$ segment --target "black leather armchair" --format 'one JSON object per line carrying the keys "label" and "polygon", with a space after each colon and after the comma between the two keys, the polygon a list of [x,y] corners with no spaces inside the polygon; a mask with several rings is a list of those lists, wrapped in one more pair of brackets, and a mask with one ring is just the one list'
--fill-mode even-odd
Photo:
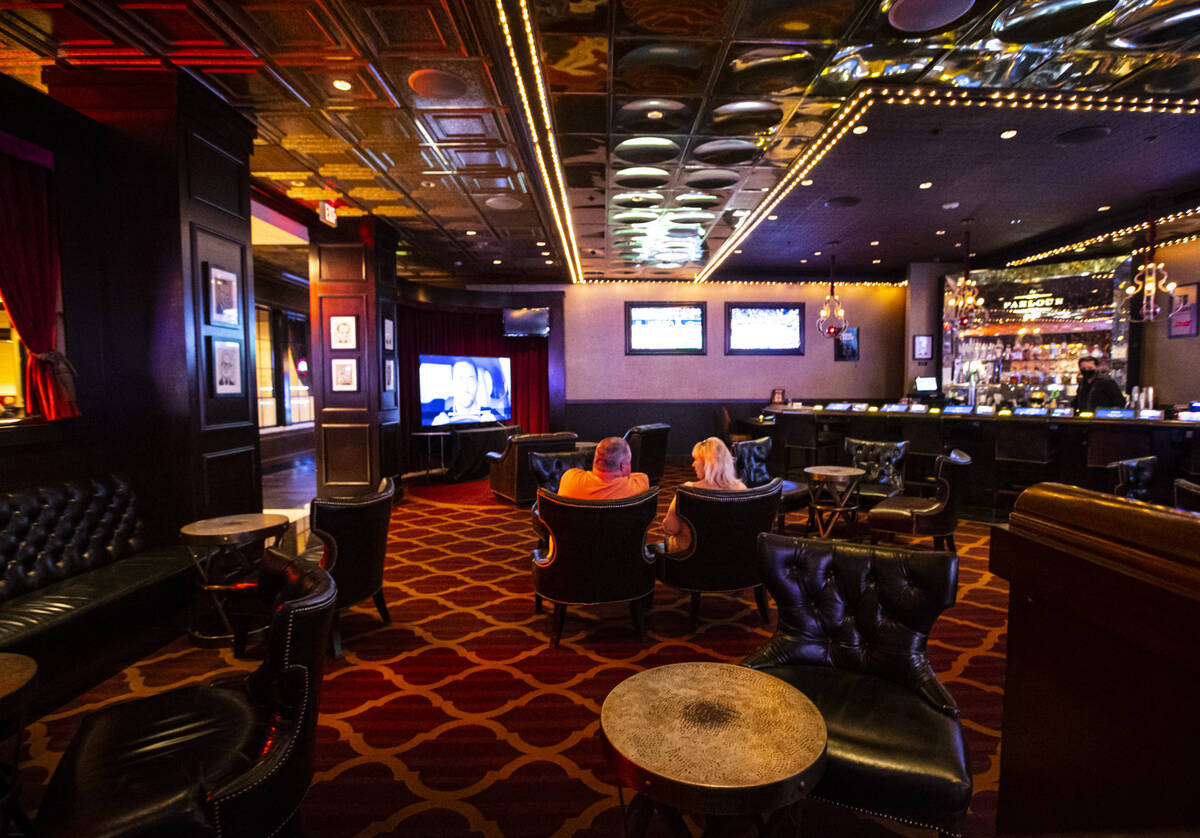
{"label": "black leather armchair", "polygon": [[644,640],[644,609],[655,584],[655,559],[645,545],[646,533],[657,512],[658,488],[654,487],[638,495],[618,500],[584,500],[565,498],[543,490],[538,491],[538,516],[549,533],[549,549],[534,551],[532,568],[536,607],[540,611],[542,598],[555,604],[553,633],[550,646],[557,646],[561,636],[568,606],[629,602],[633,621],[639,638]]}
{"label": "black leather armchair", "polygon": [[779,506],[781,482],[777,477],[763,485],[746,491],[723,491],[681,486],[675,495],[675,510],[683,525],[693,533],[689,547],[680,553],[667,553],[664,545],[655,545],[659,554],[658,579],[665,584],[691,593],[691,631],[697,628],[701,593],[753,589],[763,623],[769,621],[769,612],[760,574],[756,551],[758,534],[770,530]]}
{"label": "black leather armchair", "polygon": [[[765,485],[773,478],[767,470],[773,443],[771,437],[762,437],[757,439],[735,442],[731,448],[738,476],[750,488]],[[786,528],[786,514],[808,508],[811,497],[810,489],[807,482],[781,479],[781,493],[775,526],[775,531],[783,533]]]}
{"label": "black leather armchair", "polygon": [[487,457],[490,462],[489,471],[489,484],[493,493],[518,505],[530,506],[536,495],[537,488],[529,457],[530,452],[546,452],[573,451],[578,437],[573,431],[539,434],[521,434],[509,437],[503,452],[488,452]]}
{"label": "black leather armchair", "polygon": [[903,461],[908,448],[907,441],[893,442],[864,440],[848,437],[843,441],[852,466],[863,469],[866,473],[859,481],[857,489],[859,508],[868,509],[884,499],[902,494],[904,488],[903,473]]}
{"label": "black leather armchair", "polygon": [[[306,552],[305,559],[319,564],[330,572],[338,588],[338,610],[371,597],[384,624],[391,621],[383,591],[383,576],[387,550],[387,539],[395,487],[392,478],[383,478],[375,492],[354,497],[338,498],[316,498],[310,504],[310,525],[313,530],[328,534],[336,544],[336,551],[312,554]],[[342,657],[336,613],[330,635],[334,656]],[[319,551],[322,546],[319,542],[315,546]]]}
{"label": "black leather armchair", "polygon": [[872,543],[877,540],[879,533],[883,532],[932,537],[935,549],[955,550],[954,533],[958,523],[957,508],[965,489],[966,467],[972,463],[971,457],[961,450],[956,449],[948,455],[940,455],[936,458],[934,480],[935,492],[932,497],[920,497],[904,495],[887,498],[881,501],[871,509],[868,516]]}
{"label": "black leather armchair", "polygon": [[312,779],[316,727],[326,639],[336,603],[337,588],[325,570],[292,561],[271,548],[263,559],[258,590],[273,607],[266,657],[257,671],[204,686],[189,686],[109,706],[85,717],[50,781],[38,813],[37,828],[43,838],[105,836],[208,836],[256,838],[275,834],[295,817]]}
{"label": "black leather armchair", "polygon": [[1157,462],[1157,456],[1145,456],[1121,460],[1108,464],[1116,471],[1117,481],[1113,493],[1119,496],[1131,499],[1149,501],[1151,497],[1150,485],[1155,473]]}
{"label": "black leather armchair", "polygon": [[563,473],[572,468],[591,469],[594,458],[594,448],[580,450],[544,452],[535,451],[529,454],[530,463],[537,489],[544,489],[551,492],[557,492]]}
{"label": "black leather armchair", "polygon": [[1200,485],[1179,477],[1174,482],[1173,486],[1174,494],[1174,506],[1185,511],[1200,512]]}
{"label": "black leather armchair", "polygon": [[762,577],[779,610],[778,626],[772,639],[744,659],[743,664],[778,676],[804,692],[822,712],[828,728],[827,769],[810,796],[948,834],[960,833],[973,788],[966,743],[955,702],[933,671],[925,654],[929,631],[940,613],[955,602],[958,562],[953,553],[876,547],[836,541],[790,538],[766,533],[758,538]]}
{"label": "black leather armchair", "polygon": [[647,473],[651,487],[660,484],[665,464],[670,425],[661,423],[632,426],[623,436],[631,448],[631,471]]}

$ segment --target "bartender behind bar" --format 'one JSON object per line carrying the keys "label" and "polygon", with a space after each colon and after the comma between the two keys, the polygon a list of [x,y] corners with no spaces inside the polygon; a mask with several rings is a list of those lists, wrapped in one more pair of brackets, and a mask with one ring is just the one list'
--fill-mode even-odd
{"label": "bartender behind bar", "polygon": [[1078,359],[1079,381],[1073,407],[1078,411],[1094,411],[1098,408],[1117,407],[1125,407],[1126,398],[1119,386],[1106,372],[1098,369],[1096,357],[1085,356]]}

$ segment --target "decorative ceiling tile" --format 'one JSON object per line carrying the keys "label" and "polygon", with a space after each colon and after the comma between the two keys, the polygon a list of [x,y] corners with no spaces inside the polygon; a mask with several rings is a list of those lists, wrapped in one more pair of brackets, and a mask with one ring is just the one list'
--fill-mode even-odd
{"label": "decorative ceiling tile", "polygon": [[424,111],[423,115],[437,139],[451,142],[503,140],[494,115],[491,111],[482,110],[478,111],[450,112]]}
{"label": "decorative ceiling tile", "polygon": [[561,35],[543,35],[542,40],[542,58],[548,86],[553,92],[605,92],[608,82],[608,38],[600,34],[565,34]]}
{"label": "decorative ceiling tile", "polygon": [[377,174],[374,170],[368,167],[351,163],[349,164],[329,164],[320,166],[317,173],[321,176],[346,181],[374,181]]}
{"label": "decorative ceiling tile", "polygon": [[446,3],[439,0],[360,0],[348,8],[361,33],[371,44],[375,53],[383,57],[400,57],[412,55],[467,55],[452,14]]}

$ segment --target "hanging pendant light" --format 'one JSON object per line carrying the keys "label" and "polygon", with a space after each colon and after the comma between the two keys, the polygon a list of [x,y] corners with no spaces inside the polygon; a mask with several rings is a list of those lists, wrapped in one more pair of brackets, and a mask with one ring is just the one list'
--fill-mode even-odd
{"label": "hanging pendant light", "polygon": [[958,332],[965,329],[978,328],[986,322],[987,314],[983,299],[978,290],[977,282],[970,277],[970,229],[973,219],[965,219],[963,223],[964,229],[963,246],[964,250],[963,275],[952,291],[948,292],[945,301],[944,330]]}
{"label": "hanging pendant light", "polygon": [[816,323],[818,331],[827,338],[833,338],[841,334],[847,327],[845,312],[835,291],[835,269],[836,255],[831,252],[830,261],[829,293],[819,313],[819,317]]}
{"label": "hanging pendant light", "polygon": [[[1133,277],[1123,289],[1129,301],[1128,319],[1133,322],[1154,322],[1163,311],[1157,302],[1158,294],[1166,294],[1169,301],[1166,320],[1178,315],[1183,308],[1182,299],[1174,297],[1176,283],[1170,280],[1164,263],[1155,261],[1156,247],[1156,226],[1153,212],[1151,212],[1148,233],[1148,246],[1145,260],[1137,269]],[[1140,306],[1135,304],[1135,300],[1140,300]]]}

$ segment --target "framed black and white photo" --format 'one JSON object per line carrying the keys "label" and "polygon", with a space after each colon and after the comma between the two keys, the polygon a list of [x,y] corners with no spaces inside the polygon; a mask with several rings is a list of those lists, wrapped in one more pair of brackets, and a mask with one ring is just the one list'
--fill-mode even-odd
{"label": "framed black and white photo", "polygon": [[241,343],[236,341],[213,339],[211,371],[214,396],[242,395],[242,372]]}
{"label": "framed black and white photo", "polygon": [[389,358],[385,360],[384,369],[384,384],[383,388],[385,392],[392,392],[395,388],[395,361]]}
{"label": "framed black and white photo", "polygon": [[933,336],[928,334],[913,335],[913,360],[931,360],[933,357]]}
{"label": "framed black and white photo", "polygon": [[1180,310],[1169,320],[1168,333],[1168,338],[1196,337],[1198,333],[1197,325],[1197,313],[1200,308],[1197,304],[1197,292],[1200,287],[1196,284],[1178,286],[1174,292],[1174,297],[1182,302]]}
{"label": "framed black and white photo", "polygon": [[354,392],[358,391],[357,370],[357,359],[332,359],[331,364],[331,377],[332,383],[331,390],[337,392]]}
{"label": "framed black and white photo", "polygon": [[208,271],[209,301],[209,324],[236,326],[240,323],[238,300],[238,276],[234,273],[205,263]]}
{"label": "framed black and white photo", "polygon": [[356,317],[352,316],[330,316],[330,348],[336,350],[357,350]]}
{"label": "framed black and white photo", "polygon": [[834,339],[834,361],[842,361],[855,362],[859,361],[859,327],[847,327],[838,335]]}
{"label": "framed black and white photo", "polygon": [[395,348],[395,321],[389,318],[384,318],[383,323],[383,347],[385,351],[393,351]]}

